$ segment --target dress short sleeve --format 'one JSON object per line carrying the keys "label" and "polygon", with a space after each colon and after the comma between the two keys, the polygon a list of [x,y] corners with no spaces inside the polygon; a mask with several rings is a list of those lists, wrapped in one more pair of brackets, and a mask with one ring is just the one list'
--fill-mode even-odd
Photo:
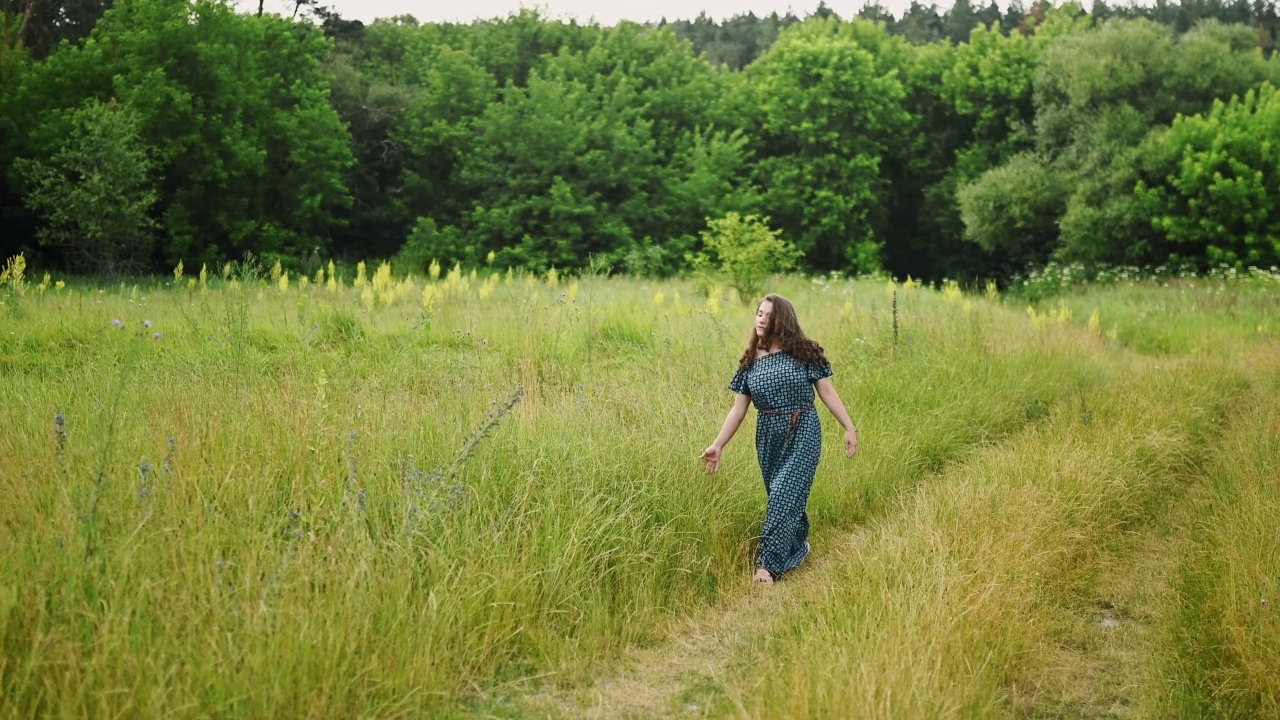
{"label": "dress short sleeve", "polygon": [[734,392],[745,395],[750,396],[751,394],[748,382],[748,375],[746,370],[740,368],[736,373],[729,384],[729,389]]}
{"label": "dress short sleeve", "polygon": [[829,363],[818,365],[809,363],[805,366],[808,379],[810,383],[815,383],[821,379],[833,376],[833,371]]}

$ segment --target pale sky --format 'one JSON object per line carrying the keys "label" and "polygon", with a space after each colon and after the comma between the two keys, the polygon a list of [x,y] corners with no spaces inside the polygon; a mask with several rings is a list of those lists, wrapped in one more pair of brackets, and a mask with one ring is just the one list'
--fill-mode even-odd
{"label": "pale sky", "polygon": [[[410,14],[420,21],[469,21],[479,18],[504,17],[524,7],[536,7],[549,16],[584,21],[593,20],[604,25],[612,25],[623,19],[641,22],[695,18],[702,10],[717,21],[749,12],[764,16],[776,11],[782,16],[789,10],[801,18],[818,8],[819,0],[539,0],[455,0],[451,2],[442,0],[321,0],[321,4],[335,8],[343,18],[370,22],[376,18]],[[864,0],[828,0],[827,5],[842,17],[851,17],[865,4]],[[291,15],[295,4],[288,0],[265,0],[265,11]],[[897,17],[910,5],[910,0],[880,0]],[[258,0],[237,0],[238,7],[245,11],[256,11]],[[937,2],[940,9],[950,7],[952,0]]]}

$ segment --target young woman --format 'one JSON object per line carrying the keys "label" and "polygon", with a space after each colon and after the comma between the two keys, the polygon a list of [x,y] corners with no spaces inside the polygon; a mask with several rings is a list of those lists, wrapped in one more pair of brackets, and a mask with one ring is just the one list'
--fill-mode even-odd
{"label": "young woman", "polygon": [[803,335],[792,303],[777,294],[768,294],[758,306],[753,332],[729,388],[735,392],[735,402],[714,442],[701,454],[709,472],[718,471],[724,446],[732,439],[752,402],[757,408],[756,450],[767,494],[767,509],[760,540],[754,581],[770,584],[802,562],[810,551],[807,539],[809,523],[805,509],[821,451],[821,427],[814,405],[815,392],[844,428],[845,455],[851,457],[857,450],[856,430],[829,378],[833,373],[820,345]]}

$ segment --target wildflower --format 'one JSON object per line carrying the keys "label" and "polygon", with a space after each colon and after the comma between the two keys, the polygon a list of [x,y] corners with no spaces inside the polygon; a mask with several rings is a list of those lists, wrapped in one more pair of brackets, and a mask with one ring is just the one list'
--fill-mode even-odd
{"label": "wildflower", "polygon": [[945,301],[950,304],[957,302],[962,296],[961,290],[955,280],[950,281],[946,281],[943,293]]}
{"label": "wildflower", "polygon": [[199,284],[201,287],[205,287],[207,283],[207,276],[208,274],[207,263],[203,263],[199,275]]}
{"label": "wildflower", "polygon": [[176,286],[181,280],[183,276],[184,270],[184,263],[180,259],[173,272],[174,276],[174,282]]}
{"label": "wildflower", "polygon": [[559,276],[554,266],[547,272],[547,284],[553,287],[557,286]]}
{"label": "wildflower", "polygon": [[65,287],[66,283],[62,280],[58,280],[54,285],[56,290],[60,291]]}
{"label": "wildflower", "polygon": [[575,281],[576,282],[572,283],[568,291],[568,296],[570,300],[575,300],[578,293],[580,289],[579,283]]}
{"label": "wildflower", "polygon": [[287,525],[284,531],[284,535],[292,540],[301,537],[302,533],[301,525],[303,517],[300,511],[294,510],[288,513],[288,520]]}
{"label": "wildflower", "polygon": [[152,325],[151,321],[149,320],[144,319],[143,324],[144,327],[149,329]]}
{"label": "wildflower", "polygon": [[441,272],[441,265],[437,260],[433,259],[428,268],[428,272],[429,278],[433,281],[438,280]]}
{"label": "wildflower", "polygon": [[660,290],[653,296],[653,302],[656,307],[661,307],[665,301],[665,294]]}
{"label": "wildflower", "polygon": [[138,468],[140,476],[139,488],[137,494],[140,501],[149,496],[151,491],[151,478],[153,474],[153,468],[144,460],[139,463]]}
{"label": "wildflower", "polygon": [[1070,308],[1067,307],[1065,301],[1060,301],[1058,310],[1054,314],[1056,324],[1060,326],[1066,325],[1071,320],[1071,313]]}
{"label": "wildflower", "polygon": [[720,301],[723,294],[723,290],[717,286],[711,288],[706,305],[707,312],[713,316],[717,316],[721,311],[722,307]]}
{"label": "wildflower", "polygon": [[153,340],[154,340],[158,341],[162,339],[162,334],[159,332],[157,332],[153,334]]}
{"label": "wildflower", "polygon": [[355,444],[357,433],[355,429],[348,431],[346,444],[347,466],[347,480],[349,484],[353,485],[359,480],[358,465],[355,453]]}
{"label": "wildflower", "polygon": [[356,287],[363,287],[366,282],[366,266],[364,260],[357,263],[357,272],[355,280],[353,284]]}
{"label": "wildflower", "polygon": [[24,274],[26,266],[26,262],[24,254],[20,254],[8,260],[0,271],[0,285],[7,284],[20,295],[24,293],[26,285],[24,278]]}
{"label": "wildflower", "polygon": [[283,273],[281,262],[277,260],[270,269],[270,277],[273,282],[278,281]]}
{"label": "wildflower", "polygon": [[162,464],[162,471],[167,474],[171,474],[173,470],[173,465],[176,452],[176,437],[169,437],[167,441],[168,449]]}
{"label": "wildflower", "polygon": [[123,328],[124,324],[122,320],[118,318],[114,318],[112,321],[113,325],[118,328]]}
{"label": "wildflower", "polygon": [[492,250],[487,254],[486,261],[487,265],[491,266],[494,262],[496,258],[496,253]]}

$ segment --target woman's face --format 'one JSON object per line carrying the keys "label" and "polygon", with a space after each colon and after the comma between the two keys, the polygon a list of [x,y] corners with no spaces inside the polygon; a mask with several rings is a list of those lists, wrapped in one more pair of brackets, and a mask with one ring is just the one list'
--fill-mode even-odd
{"label": "woman's face", "polygon": [[773,309],[773,305],[772,301],[766,300],[759,305],[755,322],[755,330],[757,337],[762,337],[765,335]]}

